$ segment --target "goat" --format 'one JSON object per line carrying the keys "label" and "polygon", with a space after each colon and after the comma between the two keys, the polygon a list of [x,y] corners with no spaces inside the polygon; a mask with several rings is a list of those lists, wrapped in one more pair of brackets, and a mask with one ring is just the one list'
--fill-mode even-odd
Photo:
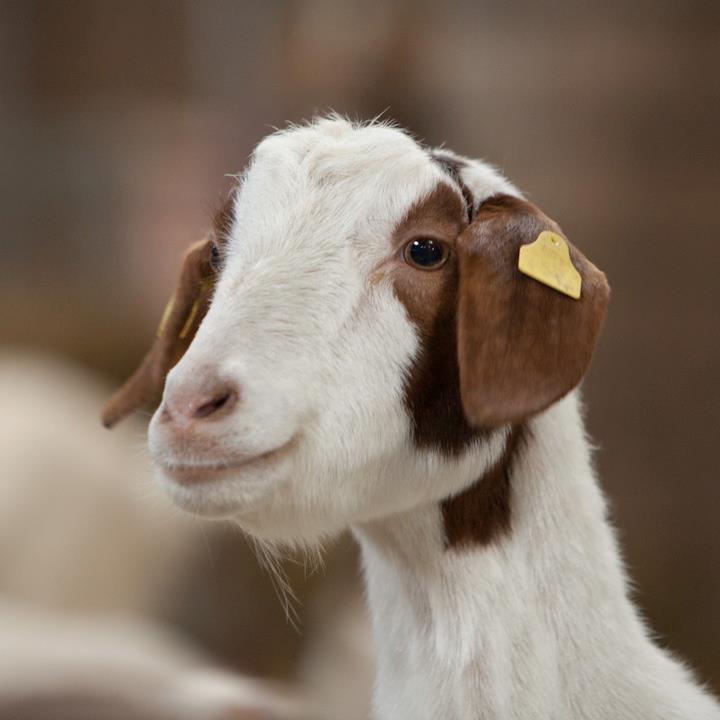
{"label": "goat", "polygon": [[[165,389],[149,428],[149,444],[159,478],[177,504],[191,512],[235,520],[248,534],[268,543],[313,544],[350,526],[360,544],[378,655],[375,714],[383,720],[555,719],[720,719],[720,707],[681,664],[654,643],[628,596],[628,585],[584,433],[577,388],[590,363],[610,295],[604,275],[567,241],[560,228],[491,166],[447,151],[426,149],[400,129],[384,123],[358,125],[334,116],[272,134],[257,146],[245,174],[216,219],[213,231],[188,252],[174,298],[153,348],[137,372],[105,407],[106,426]],[[579,286],[570,292],[557,278],[518,269],[519,255],[544,236],[565,250],[564,269]]]}
{"label": "goat", "polygon": [[0,597],[0,719],[7,720],[305,720],[319,717],[301,695],[291,688],[221,670],[195,649],[155,623],[119,618],[82,617],[30,607]]}

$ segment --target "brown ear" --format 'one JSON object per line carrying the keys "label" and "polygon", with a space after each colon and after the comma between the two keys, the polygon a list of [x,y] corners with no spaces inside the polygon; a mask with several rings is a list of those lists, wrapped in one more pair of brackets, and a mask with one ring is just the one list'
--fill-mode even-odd
{"label": "brown ear", "polygon": [[519,247],[535,241],[542,231],[548,230],[562,235],[557,225],[532,204],[511,196],[501,195],[489,199],[480,206],[477,216],[458,239],[457,247],[460,277],[458,316],[458,351],[462,405],[468,421],[478,427],[494,427],[517,422],[545,409],[579,384],[589,365],[607,307],[609,289],[604,275],[569,243],[570,259],[583,280],[580,299],[574,299],[520,272],[518,268]]}
{"label": "brown ear", "polygon": [[166,309],[152,347],[135,372],[107,403],[102,412],[102,422],[108,429],[133,410],[156,401],[161,395],[167,373],[178,362],[189,346],[209,305],[214,277],[211,261],[212,240],[208,238],[193,244],[186,253],[176,289]]}

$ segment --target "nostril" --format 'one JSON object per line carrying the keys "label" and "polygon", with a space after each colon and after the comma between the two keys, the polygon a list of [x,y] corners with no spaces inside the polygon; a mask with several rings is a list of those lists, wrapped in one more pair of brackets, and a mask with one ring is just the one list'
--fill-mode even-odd
{"label": "nostril", "polygon": [[172,384],[165,389],[165,396],[160,413],[159,421],[179,428],[205,421],[223,417],[230,413],[240,400],[240,389],[236,382],[214,382],[206,380],[201,387],[191,382],[187,384]]}
{"label": "nostril", "polygon": [[211,399],[199,405],[193,412],[193,418],[198,419],[206,418],[217,413],[221,410],[229,411],[235,403],[237,399],[237,394],[234,390],[226,389],[219,392]]}

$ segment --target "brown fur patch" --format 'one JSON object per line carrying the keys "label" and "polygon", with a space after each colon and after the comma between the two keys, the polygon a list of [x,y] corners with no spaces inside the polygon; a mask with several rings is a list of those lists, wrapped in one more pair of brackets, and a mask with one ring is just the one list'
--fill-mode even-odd
{"label": "brown fur patch", "polygon": [[511,525],[511,475],[514,458],[522,442],[525,430],[522,425],[511,428],[503,454],[491,469],[464,491],[444,501],[441,506],[447,548],[460,548],[476,544],[484,545],[509,532]]}
{"label": "brown fur patch", "polygon": [[451,248],[449,260],[439,270],[423,271],[406,264],[400,259],[392,274],[395,293],[405,307],[409,317],[418,330],[421,347],[414,361],[405,390],[405,399],[413,424],[413,440],[418,447],[437,450],[452,457],[459,454],[472,442],[484,434],[469,425],[464,415],[461,403],[457,351],[456,312],[458,289],[458,269],[454,246],[455,240],[466,225],[465,208],[456,190],[441,182],[426,199],[412,207],[393,233],[393,245],[399,255],[406,244],[416,237],[432,237],[440,240]]}
{"label": "brown fur patch", "polygon": [[[460,393],[460,381],[457,350],[457,308],[459,277],[455,241],[467,225],[466,210],[456,191],[443,182],[423,201],[413,206],[394,231],[393,246],[401,254],[402,248],[416,236],[429,236],[443,240],[452,248],[449,260],[438,271],[423,271],[401,263],[393,272],[394,289],[419,333],[420,349],[413,363],[405,389],[405,402],[412,419],[413,439],[418,448],[435,449],[448,456],[459,456],[472,442],[482,440],[488,432],[471,426],[464,415]],[[483,544],[491,541],[494,536],[509,527],[509,478],[503,456],[499,464],[460,495],[442,502],[441,509],[448,547],[471,544],[477,531],[476,542]]]}
{"label": "brown fur patch", "polygon": [[492,428],[513,425],[504,453],[495,466],[464,492],[441,503],[448,547],[488,543],[510,528],[511,465],[521,437],[525,419],[546,408],[576,387],[587,369],[606,308],[609,293],[603,274],[570,245],[571,259],[583,278],[583,295],[577,302],[521,274],[517,268],[519,246],[534,241],[542,230],[560,231],[559,227],[532,204],[510,196],[497,196],[483,203],[470,225],[457,190],[442,182],[426,199],[412,207],[393,233],[393,245],[397,253],[414,238],[429,235],[451,247],[450,259],[436,271],[422,271],[398,260],[392,274],[395,292],[418,330],[420,346],[405,387],[405,401],[412,420],[413,440],[418,447],[437,450],[447,456],[459,456],[472,442],[481,441]]}

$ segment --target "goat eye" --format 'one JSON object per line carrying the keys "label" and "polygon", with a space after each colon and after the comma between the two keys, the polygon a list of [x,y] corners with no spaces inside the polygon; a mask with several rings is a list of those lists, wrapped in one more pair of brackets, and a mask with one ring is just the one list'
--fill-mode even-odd
{"label": "goat eye", "polygon": [[222,262],[221,252],[217,244],[213,242],[211,246],[210,259],[210,266],[216,273],[219,272]]}
{"label": "goat eye", "polygon": [[405,260],[410,264],[421,269],[436,269],[443,265],[447,259],[448,253],[444,244],[431,238],[416,238],[405,246],[404,253]]}

